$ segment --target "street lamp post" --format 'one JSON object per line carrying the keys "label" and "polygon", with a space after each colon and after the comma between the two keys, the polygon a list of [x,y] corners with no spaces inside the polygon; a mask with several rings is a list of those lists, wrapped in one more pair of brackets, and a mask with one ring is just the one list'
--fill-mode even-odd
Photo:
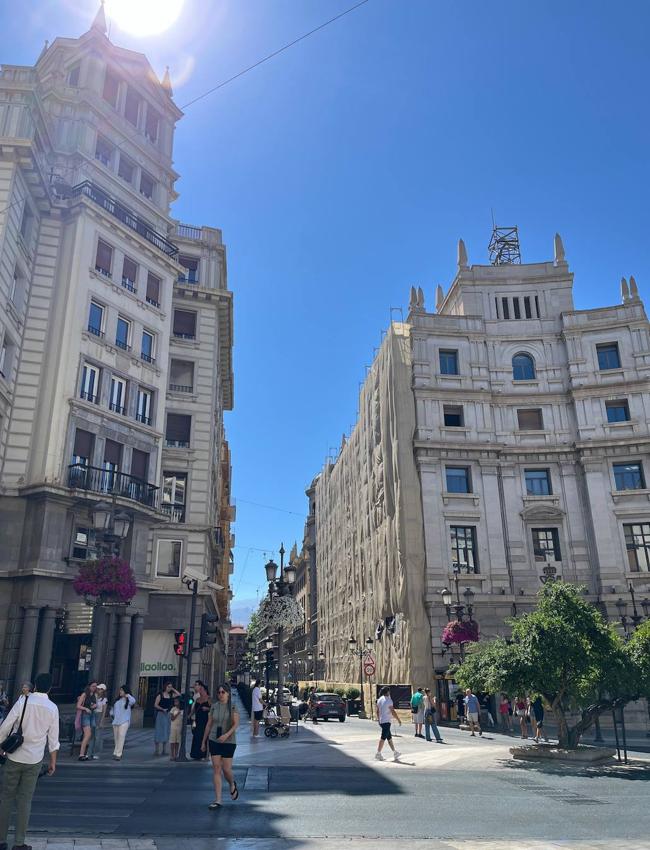
{"label": "street lamp post", "polygon": [[369,637],[366,639],[364,647],[359,647],[358,643],[354,637],[350,637],[348,644],[350,653],[359,658],[360,668],[360,689],[361,693],[360,708],[360,716],[365,717],[365,699],[363,683],[363,665],[364,659],[370,656],[373,640]]}
{"label": "street lamp post", "polygon": [[267,637],[265,642],[266,654],[265,676],[266,682],[266,697],[268,702],[269,697],[270,681],[270,653],[272,649],[273,645],[273,641],[271,637]]}
{"label": "street lamp post", "polygon": [[99,537],[104,550],[104,554],[108,556],[119,556],[123,540],[128,536],[131,523],[131,516],[124,511],[117,510],[116,497],[114,492],[111,503],[103,501],[96,503],[91,512],[93,525],[96,537]]}
{"label": "street lamp post", "polygon": [[[269,584],[268,588],[269,600],[278,597],[291,596],[296,574],[296,570],[292,563],[284,566],[285,549],[282,543],[279,551],[280,557],[279,577],[278,573],[278,566],[272,559],[265,565],[266,577]],[[278,641],[278,670],[277,702],[280,707],[284,701],[284,679],[283,656],[284,626],[280,624],[277,629]]]}
{"label": "street lamp post", "polygon": [[[455,588],[455,596],[456,600],[453,604],[453,596],[451,591],[447,587],[441,591],[442,599],[446,609],[448,621],[451,621],[452,611],[453,607],[456,620],[461,623],[466,612],[469,621],[473,620],[473,608],[472,601],[475,593],[467,586],[463,593],[465,600],[465,604],[461,603],[459,585],[459,565],[453,564],[453,580]],[[464,661],[464,643],[459,644],[461,660]]]}

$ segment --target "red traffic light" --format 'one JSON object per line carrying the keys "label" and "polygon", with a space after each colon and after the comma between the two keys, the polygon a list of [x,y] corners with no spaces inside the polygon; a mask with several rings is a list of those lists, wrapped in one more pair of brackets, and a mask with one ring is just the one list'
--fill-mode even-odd
{"label": "red traffic light", "polygon": [[184,629],[175,632],[175,638],[174,651],[177,656],[183,656],[185,652],[186,637],[186,633]]}

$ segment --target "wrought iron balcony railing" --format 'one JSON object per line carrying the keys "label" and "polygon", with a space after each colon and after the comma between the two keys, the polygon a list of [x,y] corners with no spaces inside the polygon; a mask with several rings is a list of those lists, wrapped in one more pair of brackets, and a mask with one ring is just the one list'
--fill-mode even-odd
{"label": "wrought iron balcony railing", "polygon": [[171,522],[176,523],[185,523],[185,506],[181,505],[166,503],[162,503],[160,506],[161,511],[169,516],[170,516]]}
{"label": "wrought iron balcony railing", "polygon": [[136,501],[154,509],[158,508],[159,498],[159,488],[139,478],[124,473],[107,470],[78,463],[68,466],[68,487],[104,494],[113,494]]}
{"label": "wrought iron balcony railing", "polygon": [[157,231],[146,221],[118,201],[112,198],[95,184],[90,181],[85,181],[72,188],[72,197],[86,196],[105,210],[167,255],[175,258],[178,254],[178,247]]}

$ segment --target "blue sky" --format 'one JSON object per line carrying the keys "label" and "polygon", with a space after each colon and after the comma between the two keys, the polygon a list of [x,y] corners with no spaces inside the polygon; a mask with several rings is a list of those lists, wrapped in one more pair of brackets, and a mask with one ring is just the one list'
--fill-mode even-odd
{"label": "blue sky", "polygon": [[[650,277],[648,201],[650,134],[648,106],[650,3],[633,0],[615,6],[604,2],[435,2],[431,0],[371,0],[355,12],[188,109],[176,135],[175,164],[181,176],[175,215],[187,222],[222,227],[228,250],[229,284],[235,295],[235,410],[225,417],[233,452],[233,488],[237,506],[235,616],[263,589],[263,555],[302,538],[305,488],[355,419],[358,384],[395,306],[406,307],[410,285],[421,285],[432,309],[436,284],[448,285],[454,275],[456,240],[464,237],[471,262],[486,263],[492,208],[498,223],[519,225],[524,262],[551,259],[553,233],[561,232],[574,278],[578,308],[617,302],[620,276],[634,274],[644,297]],[[112,28],[114,42],[146,53],[159,73],[170,64],[179,105],[351,5],[353,0],[188,0],[174,30],[152,38],[135,38]],[[0,61],[32,64],[46,38],[83,33],[96,9],[95,0],[28,0],[26,16],[10,14],[8,0],[1,0]]]}

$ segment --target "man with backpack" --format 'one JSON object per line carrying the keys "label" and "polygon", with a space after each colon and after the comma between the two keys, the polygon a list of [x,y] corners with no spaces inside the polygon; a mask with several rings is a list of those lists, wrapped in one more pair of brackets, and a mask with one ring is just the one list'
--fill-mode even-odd
{"label": "man with backpack", "polygon": [[54,774],[59,746],[59,708],[47,697],[52,685],[52,677],[48,672],[36,676],[34,692],[20,697],[0,726],[0,756],[6,758],[0,804],[0,850],[8,850],[7,840],[10,819],[14,803],[16,808],[14,850],[32,850],[25,842],[33,795],[41,769],[46,742],[49,750],[49,766],[47,772],[50,776]]}

